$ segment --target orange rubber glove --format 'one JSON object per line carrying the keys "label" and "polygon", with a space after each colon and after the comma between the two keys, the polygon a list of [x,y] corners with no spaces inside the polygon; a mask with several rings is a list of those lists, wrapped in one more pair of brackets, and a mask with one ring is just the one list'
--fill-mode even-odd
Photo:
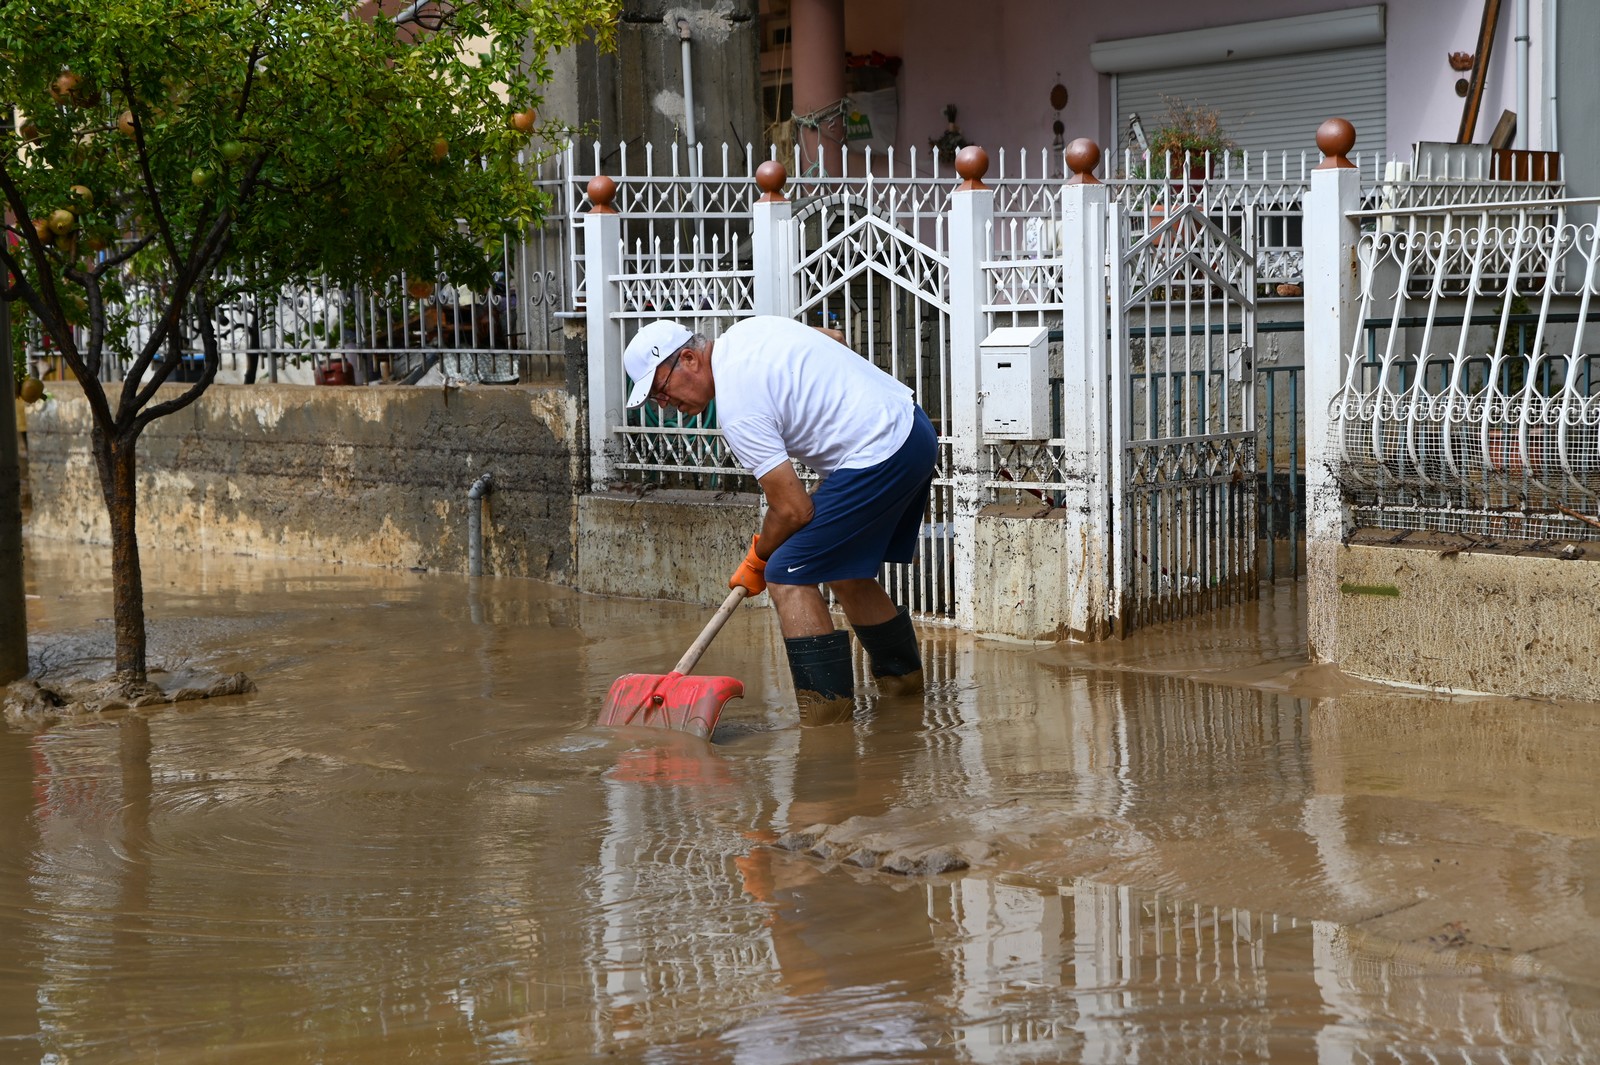
{"label": "orange rubber glove", "polygon": [[742,586],[747,590],[748,596],[752,597],[760,594],[766,589],[767,583],[764,578],[766,562],[758,557],[756,551],[759,535],[754,535],[746,556],[729,580],[728,585],[730,589]]}

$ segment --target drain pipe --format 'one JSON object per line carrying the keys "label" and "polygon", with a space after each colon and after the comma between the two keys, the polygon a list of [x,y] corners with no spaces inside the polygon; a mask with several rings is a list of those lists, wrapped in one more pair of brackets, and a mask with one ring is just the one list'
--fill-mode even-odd
{"label": "drain pipe", "polygon": [[1556,71],[1558,59],[1557,45],[1559,26],[1559,0],[1547,0],[1542,70],[1546,100],[1544,149],[1552,152],[1560,150],[1558,112],[1559,101]]}
{"label": "drain pipe", "polygon": [[1530,68],[1530,33],[1529,14],[1530,0],[1516,0],[1515,8],[1516,78],[1516,103],[1517,111],[1516,130],[1513,143],[1516,149],[1528,148],[1528,128],[1532,122],[1529,112]]}
{"label": "drain pipe", "polygon": [[692,81],[692,56],[690,23],[685,19],[679,18],[676,23],[680,38],[683,91],[685,114],[685,133],[689,156],[690,176],[699,178],[697,160],[693,88]]}
{"label": "drain pipe", "polygon": [[492,488],[492,475],[486,472],[474,481],[468,492],[468,568],[469,576],[482,576],[482,551],[481,534],[483,498],[488,495]]}

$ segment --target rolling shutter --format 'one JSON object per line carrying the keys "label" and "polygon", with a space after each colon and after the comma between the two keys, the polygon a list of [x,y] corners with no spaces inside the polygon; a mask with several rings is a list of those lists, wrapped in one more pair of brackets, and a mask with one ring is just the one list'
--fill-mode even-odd
{"label": "rolling shutter", "polygon": [[1385,152],[1386,139],[1385,49],[1381,44],[1334,50],[1275,56],[1117,75],[1117,152],[1136,147],[1129,132],[1130,115],[1137,113],[1147,135],[1162,125],[1167,108],[1163,95],[1218,110],[1223,128],[1242,150],[1315,154],[1315,130],[1327,117],[1347,117],[1358,133],[1357,153]]}

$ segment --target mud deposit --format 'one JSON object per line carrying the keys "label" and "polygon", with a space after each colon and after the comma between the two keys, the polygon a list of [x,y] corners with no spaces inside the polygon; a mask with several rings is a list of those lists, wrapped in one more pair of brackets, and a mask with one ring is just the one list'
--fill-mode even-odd
{"label": "mud deposit", "polygon": [[[747,609],[732,620],[699,668],[746,681],[710,746],[673,734],[608,732],[591,727],[611,680],[623,672],[668,670],[709,613],[694,607],[585,597],[545,585],[146,551],[154,661],[173,674],[248,675],[254,693],[5,726],[0,732],[0,1063],[181,1063],[1022,1061],[1167,1062],[1574,1062],[1600,1059],[1600,708],[1444,698],[1358,687],[1304,666],[1293,591],[1208,621],[1091,649],[1018,647],[923,629],[930,694],[861,706],[853,725],[798,730],[771,614]],[[111,602],[104,551],[29,543],[32,650],[44,673],[93,670]]]}

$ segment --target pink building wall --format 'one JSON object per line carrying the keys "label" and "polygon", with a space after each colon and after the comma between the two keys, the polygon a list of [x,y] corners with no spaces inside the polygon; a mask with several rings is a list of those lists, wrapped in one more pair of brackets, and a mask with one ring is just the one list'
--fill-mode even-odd
{"label": "pink building wall", "polygon": [[[1075,3],[1041,0],[846,0],[846,47],[857,54],[875,50],[901,57],[899,141],[923,149],[944,130],[943,106],[954,103],[965,138],[990,149],[1045,148],[1052,142],[1049,90],[1059,80],[1069,91],[1069,102],[1062,114],[1066,140],[1085,135],[1107,144],[1111,120],[1110,77],[1094,71],[1087,58],[1090,43],[1366,6],[1368,0],[1123,0],[1119,3]],[[1449,51],[1475,52],[1482,7],[1478,0],[1389,0],[1386,9],[1388,136],[1385,146],[1357,143],[1359,152],[1382,148],[1386,155],[1408,160],[1415,140],[1455,140],[1464,104],[1453,88],[1459,75],[1447,65]],[[1515,110],[1513,1],[1504,3],[1474,139],[1485,140],[1503,110]],[[1542,147],[1540,118],[1543,0],[1532,0],[1529,147]],[[1314,129],[1306,131],[1306,149],[1314,150]]]}

